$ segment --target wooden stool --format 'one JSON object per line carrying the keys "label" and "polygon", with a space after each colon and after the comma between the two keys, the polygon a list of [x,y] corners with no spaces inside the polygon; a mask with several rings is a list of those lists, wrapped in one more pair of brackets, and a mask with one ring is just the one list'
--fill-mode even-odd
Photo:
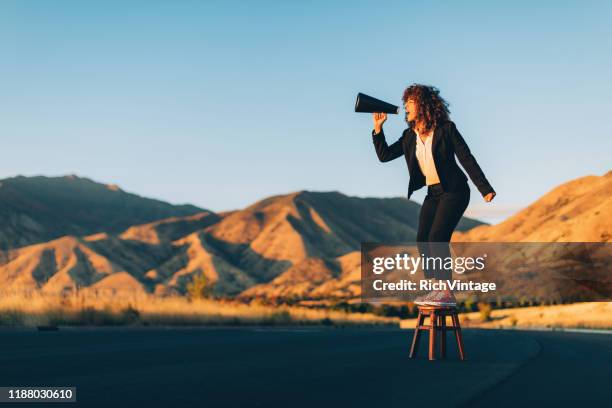
{"label": "wooden stool", "polygon": [[[455,332],[460,359],[465,360],[464,348],[460,324],[456,307],[440,306],[418,305],[419,312],[409,357],[416,358],[418,344],[421,331],[425,330],[429,330],[429,360],[436,360],[436,344],[437,332],[440,331],[441,337],[439,342],[440,346],[440,358],[446,358],[446,332],[450,330]],[[452,326],[446,326],[446,316],[450,316],[452,321]],[[430,325],[423,325],[425,316],[429,316]]]}

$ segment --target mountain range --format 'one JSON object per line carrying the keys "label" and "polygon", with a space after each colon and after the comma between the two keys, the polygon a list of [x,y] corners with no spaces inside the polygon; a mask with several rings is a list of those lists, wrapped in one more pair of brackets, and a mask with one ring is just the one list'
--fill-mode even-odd
{"label": "mountain range", "polygon": [[[363,241],[398,241],[415,240],[419,204],[400,198],[385,199],[349,197],[337,192],[297,192],[265,198],[244,209],[218,213],[187,205],[177,206],[127,193],[117,187],[74,176],[61,177],[18,177],[0,181],[0,235],[4,249],[0,254],[0,285],[5,289],[38,289],[58,291],[68,288],[153,292],[158,294],[183,293],[196,274],[204,274],[218,295],[236,295],[280,277],[286,281],[292,276],[317,276],[316,282],[343,275],[349,265],[345,258],[353,257]],[[458,228],[467,230],[483,223],[465,217]]]}
{"label": "mountain range", "polygon": [[506,220],[495,225],[483,225],[465,232],[456,232],[453,237],[453,241],[481,242],[610,242],[612,232],[612,170],[602,176],[591,175],[575,179],[558,186],[524,209]]}
{"label": "mountain range", "polygon": [[8,249],[51,240],[66,235],[80,236],[103,231],[117,233],[135,224],[146,223],[170,217],[192,215],[205,210],[191,205],[175,205],[125,192],[115,185],[97,183],[89,179],[70,175],[62,177],[27,177],[21,176],[0,180],[0,249]]}
{"label": "mountain range", "polygon": [[[18,177],[0,181],[0,237],[4,250],[0,251],[0,286],[5,290],[38,289],[56,291],[72,288],[164,294],[185,293],[187,284],[198,274],[205,275],[215,294],[248,298],[344,298],[358,296],[360,292],[360,242],[409,242],[415,239],[420,205],[402,198],[363,198],[346,196],[338,192],[320,192],[302,191],[265,198],[243,209],[218,213],[188,205],[178,206],[124,192],[120,188],[73,176],[53,178],[41,177]],[[452,240],[461,241],[556,240],[586,240],[609,241],[612,176],[611,171],[603,176],[586,176],[558,187],[525,209],[502,223],[490,226],[469,218],[462,219]]]}

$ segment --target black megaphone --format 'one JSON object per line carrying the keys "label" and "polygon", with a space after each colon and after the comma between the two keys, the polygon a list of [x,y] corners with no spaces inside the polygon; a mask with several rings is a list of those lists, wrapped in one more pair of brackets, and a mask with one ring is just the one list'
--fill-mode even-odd
{"label": "black megaphone", "polygon": [[378,113],[399,114],[399,107],[383,101],[362,93],[358,93],[355,106],[355,112],[372,113]]}

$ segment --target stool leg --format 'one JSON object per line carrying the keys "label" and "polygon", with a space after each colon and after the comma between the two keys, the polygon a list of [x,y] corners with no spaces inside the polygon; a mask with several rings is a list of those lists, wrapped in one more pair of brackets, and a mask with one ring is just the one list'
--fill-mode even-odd
{"label": "stool leg", "polygon": [[424,319],[424,315],[419,309],[419,313],[417,318],[417,322],[410,351],[409,358],[415,358],[416,356],[417,350],[420,334],[420,326],[423,325]]}
{"label": "stool leg", "polygon": [[437,320],[436,322],[437,316],[435,310],[431,310],[430,315],[430,319],[429,342],[429,360],[436,360],[435,351],[435,344],[437,328]]}
{"label": "stool leg", "polygon": [[440,356],[442,359],[446,358],[446,314],[442,313],[439,317],[440,322],[439,326],[440,326],[441,335],[440,344]]}
{"label": "stool leg", "polygon": [[460,358],[461,360],[465,360],[464,346],[463,342],[461,329],[458,317],[456,313],[454,313],[451,315],[455,328],[454,332],[455,331],[458,347]]}

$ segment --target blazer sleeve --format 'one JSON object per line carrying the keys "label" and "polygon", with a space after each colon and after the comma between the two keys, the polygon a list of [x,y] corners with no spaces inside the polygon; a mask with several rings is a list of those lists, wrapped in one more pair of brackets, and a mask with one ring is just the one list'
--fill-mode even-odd
{"label": "blazer sleeve", "polygon": [[494,192],[494,190],[490,184],[469,148],[467,144],[453,122],[450,122],[450,138],[453,144],[457,156],[461,164],[468,174],[470,178],[479,190],[483,197],[492,192]]}
{"label": "blazer sleeve", "polygon": [[387,162],[396,159],[404,154],[402,144],[404,133],[397,141],[390,145],[387,144],[383,130],[379,133],[377,135],[373,129],[372,134],[373,142],[375,150],[380,162]]}

